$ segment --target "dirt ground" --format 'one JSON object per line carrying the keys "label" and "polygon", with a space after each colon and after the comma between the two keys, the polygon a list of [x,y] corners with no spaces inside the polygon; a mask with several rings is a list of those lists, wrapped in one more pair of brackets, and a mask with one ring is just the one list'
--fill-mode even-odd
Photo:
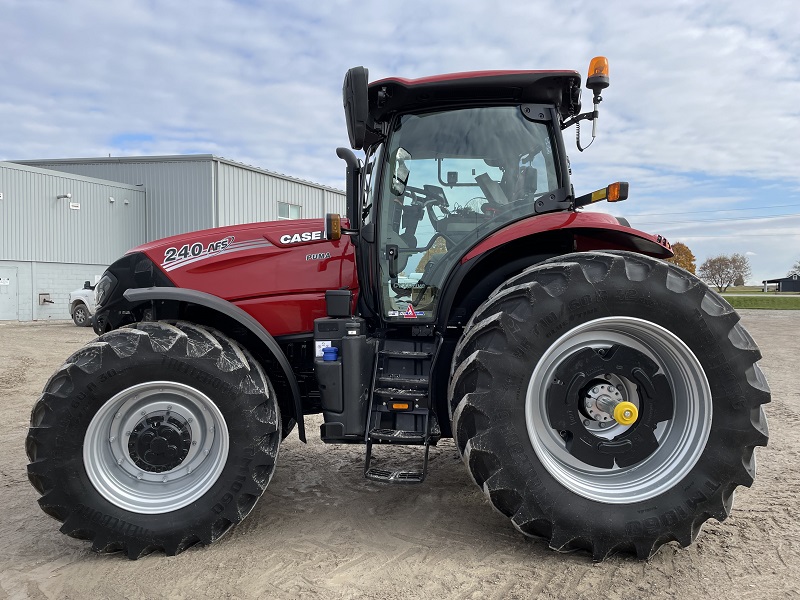
{"label": "dirt ground", "polygon": [[668,544],[647,563],[622,555],[594,565],[586,553],[560,555],[516,532],[506,518],[494,512],[469,478],[450,439],[432,450],[429,479],[420,486],[391,486],[364,481],[362,446],[326,446],[314,437],[320,420],[307,419],[310,443],[304,446],[294,435],[283,445],[272,484],[249,517],[222,540],[208,548],[194,548],[174,558],[154,554],[132,563],[121,555],[95,555],[87,544],[58,533],[58,523],[43,513],[36,504],[37,494],[27,481],[24,445],[30,410],[48,377],[68,355],[94,336],[91,331],[65,323],[0,324],[0,388],[3,419],[0,428],[0,506],[6,507],[0,523],[0,598],[459,598],[601,598],[605,600],[641,598],[726,599],[800,598],[800,391],[795,378],[800,367],[800,311],[741,311],[744,323],[762,348],[764,368],[773,392],[773,402],[766,407],[771,427],[770,446],[758,451],[758,476],[752,489],[739,488],[732,516],[725,523],[707,522],[697,542],[687,550]]}

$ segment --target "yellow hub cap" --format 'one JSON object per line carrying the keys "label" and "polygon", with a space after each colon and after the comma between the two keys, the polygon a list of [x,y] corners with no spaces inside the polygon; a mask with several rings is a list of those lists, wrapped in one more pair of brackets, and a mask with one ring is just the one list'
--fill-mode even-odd
{"label": "yellow hub cap", "polygon": [[632,402],[624,401],[617,404],[614,409],[613,414],[615,421],[621,425],[625,425],[625,426],[633,424],[638,419],[638,409]]}

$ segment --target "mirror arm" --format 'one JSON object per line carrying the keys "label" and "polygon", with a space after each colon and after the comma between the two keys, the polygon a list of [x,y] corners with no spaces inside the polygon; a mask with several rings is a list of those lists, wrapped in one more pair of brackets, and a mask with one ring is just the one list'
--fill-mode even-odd
{"label": "mirror arm", "polygon": [[345,233],[351,233],[357,230],[360,222],[358,211],[359,201],[361,165],[353,152],[348,148],[341,147],[336,150],[337,156],[346,162],[346,214],[350,223],[350,229]]}

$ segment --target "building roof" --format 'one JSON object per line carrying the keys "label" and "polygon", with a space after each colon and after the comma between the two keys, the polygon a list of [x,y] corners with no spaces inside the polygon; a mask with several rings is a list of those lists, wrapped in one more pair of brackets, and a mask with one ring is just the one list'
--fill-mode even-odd
{"label": "building roof", "polygon": [[186,155],[142,156],[96,157],[22,160],[13,160],[9,161],[17,164],[34,165],[59,164],[83,164],[106,163],[137,163],[160,162],[201,161],[205,160],[216,161],[227,164],[247,170],[264,174],[274,177],[341,194],[345,194],[343,190],[264,169],[222,157],[210,154],[192,154]]}
{"label": "building roof", "polygon": [[792,275],[784,277],[775,279],[767,280],[762,280],[762,283],[780,283],[786,281],[791,281],[795,280],[800,279],[800,276],[796,275]]}

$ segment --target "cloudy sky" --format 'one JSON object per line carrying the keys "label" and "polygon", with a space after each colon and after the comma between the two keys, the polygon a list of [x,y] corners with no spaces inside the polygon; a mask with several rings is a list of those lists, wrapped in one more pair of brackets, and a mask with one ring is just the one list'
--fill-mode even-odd
{"label": "cloudy sky", "polygon": [[786,0],[746,1],[737,0],[652,2],[624,1],[465,2],[461,0],[382,2],[298,2],[198,0],[183,2],[116,0],[0,0],[3,57],[0,67],[0,160],[76,157],[210,153],[304,179],[343,188],[344,169],[333,150],[348,143],[341,104],[341,79],[349,66],[368,66],[371,80],[389,76],[416,77],[449,72],[490,69],[576,69],[584,76],[593,55],[609,57],[612,86],[604,93],[597,141],[583,154],[574,147],[574,128],[566,131],[576,191],[581,194],[621,179],[631,182],[630,200],[604,209],[627,217],[634,226],[688,244],[700,261],[720,253],[746,252],[754,269],[751,282],[783,276],[800,255],[800,2]]}

